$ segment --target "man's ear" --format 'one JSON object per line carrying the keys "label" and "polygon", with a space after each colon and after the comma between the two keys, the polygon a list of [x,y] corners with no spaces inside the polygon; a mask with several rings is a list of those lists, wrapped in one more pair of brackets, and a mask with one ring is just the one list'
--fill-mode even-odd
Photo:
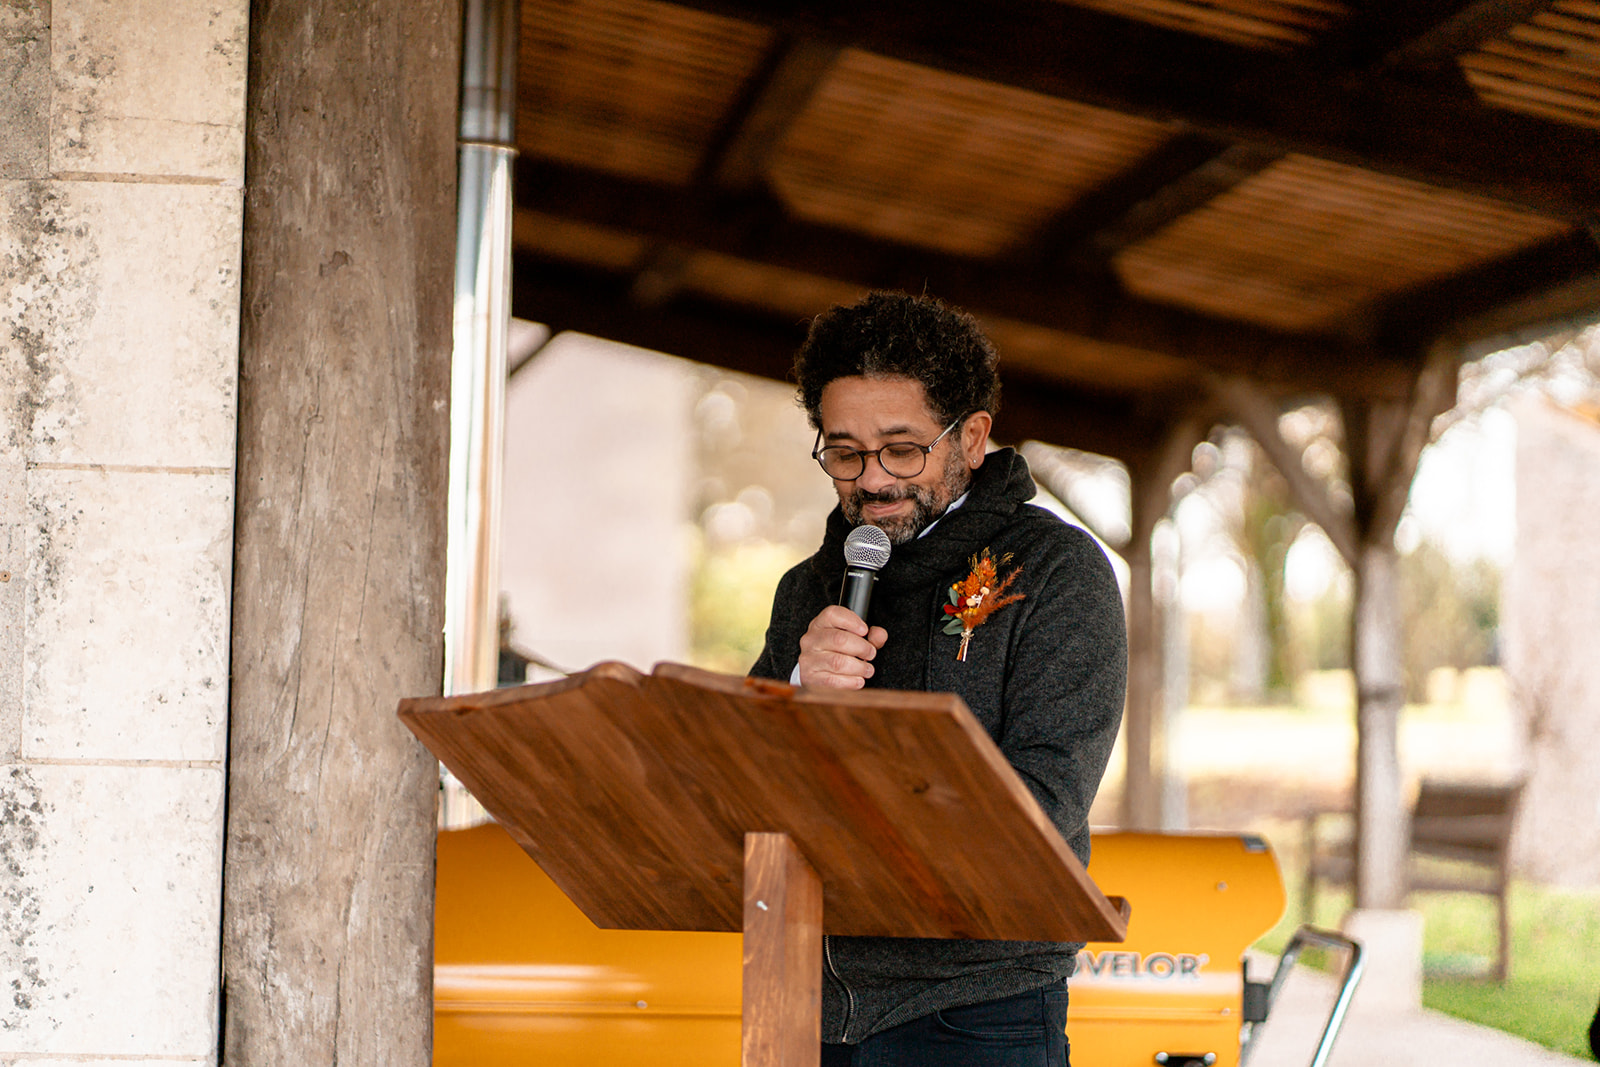
{"label": "man's ear", "polygon": [[960,446],[969,468],[975,469],[982,465],[987,449],[989,434],[992,427],[992,416],[988,411],[980,410],[968,416],[960,430],[961,439]]}

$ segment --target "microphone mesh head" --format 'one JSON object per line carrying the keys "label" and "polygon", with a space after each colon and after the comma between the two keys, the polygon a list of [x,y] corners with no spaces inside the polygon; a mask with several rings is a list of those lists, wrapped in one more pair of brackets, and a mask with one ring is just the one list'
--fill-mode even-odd
{"label": "microphone mesh head", "polygon": [[890,560],[891,544],[889,538],[882,529],[871,525],[856,526],[847,536],[844,545],[844,554],[848,567],[869,569],[875,571],[880,569]]}

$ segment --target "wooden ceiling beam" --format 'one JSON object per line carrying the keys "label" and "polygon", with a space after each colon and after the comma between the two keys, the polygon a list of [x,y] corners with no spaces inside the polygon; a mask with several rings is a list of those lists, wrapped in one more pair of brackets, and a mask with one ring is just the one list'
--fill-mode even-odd
{"label": "wooden ceiling beam", "polygon": [[1171,426],[1184,419],[1191,404],[1209,404],[1209,397],[1199,390],[1184,396],[1170,394],[1136,399],[1071,389],[1041,377],[1002,370],[1002,408],[995,422],[995,441],[1014,446],[1030,439],[1117,459],[1132,469],[1143,466],[1151,452],[1169,436]]}
{"label": "wooden ceiling beam", "polygon": [[[1591,231],[1581,228],[1451,277],[1396,296],[1375,314],[1378,343],[1387,347],[1417,348],[1444,334],[1461,344],[1470,344],[1486,333],[1501,333],[1537,323],[1547,312],[1556,293],[1591,292],[1600,284],[1600,247]],[[1516,307],[1529,308],[1527,322],[1517,321]],[[1563,310],[1565,315],[1581,309],[1575,307]],[[1591,309],[1600,316],[1600,304]]]}
{"label": "wooden ceiling beam", "polygon": [[707,10],[962,75],[1163,121],[1177,122],[1193,132],[1285,152],[1296,152],[1512,202],[1576,221],[1600,212],[1600,133],[1481,105],[1460,90],[1458,77],[1436,86],[1414,75],[1399,78],[1383,70],[1331,70],[1305,55],[1248,49],[1051,0],[990,0],[977,15],[970,6],[891,0],[866,5],[856,0],[674,0],[682,6]]}
{"label": "wooden ceiling beam", "polygon": [[1244,374],[1278,385],[1336,394],[1385,395],[1405,389],[1410,373],[1405,362],[1360,344],[1327,337],[1286,334],[1139,299],[1114,288],[1112,279],[1065,279],[1058,273],[952,257],[789,218],[762,193],[716,198],[523,157],[517,164],[516,204],[524,208],[644,237],[648,240],[734,256],[865,287],[928,291],[972,311],[1019,320],[1092,340],[1171,355],[1223,373]]}
{"label": "wooden ceiling beam", "polygon": [[745,315],[720,306],[710,307],[683,300],[657,305],[641,305],[633,295],[627,279],[545,262],[523,252],[513,256],[512,315],[549,326],[553,332],[574,331],[780,381],[787,380],[795,351],[805,335],[805,326],[751,313]]}
{"label": "wooden ceiling beam", "polygon": [[1411,65],[1431,70],[1440,64],[1432,60],[1408,64],[1404,58],[1408,49],[1431,47],[1424,43],[1442,37],[1446,28],[1460,19],[1466,10],[1478,4],[1480,0],[1409,0],[1401,5],[1384,0],[1345,0],[1350,13],[1335,20],[1330,29],[1318,35],[1310,50],[1316,61],[1328,69],[1364,70],[1396,65]]}
{"label": "wooden ceiling beam", "polygon": [[1512,27],[1551,7],[1552,0],[1452,0],[1447,3],[1381,5],[1391,10],[1387,17],[1392,20],[1414,19],[1420,12],[1406,9],[1431,7],[1449,9],[1444,17],[1409,39],[1394,41],[1381,58],[1385,66],[1398,69],[1455,69],[1456,58],[1475,49],[1485,41],[1503,35]]}
{"label": "wooden ceiling beam", "polygon": [[[517,317],[546,324],[555,332],[571,330],[778,381],[789,381],[793,357],[805,335],[804,325],[698,301],[681,300],[667,306],[643,307],[632,300],[625,280],[538,261],[536,257],[518,254],[513,267],[513,312]],[[1183,402],[1175,397],[1129,397],[1078,390],[1035,376],[1004,371],[1002,408],[997,424],[998,439],[1010,443],[1033,439],[1131,461],[1143,456],[1171,417],[1169,408]]]}
{"label": "wooden ceiling beam", "polygon": [[1258,174],[1283,157],[1283,152],[1246,145],[1234,145],[1133,205],[1111,224],[1095,232],[1088,242],[1098,257],[1108,261],[1118,252],[1155,234],[1171,223],[1200,208],[1244,181]]}
{"label": "wooden ceiling beam", "polygon": [[763,183],[769,155],[782,140],[789,126],[805,107],[816,88],[837,59],[840,49],[812,38],[799,38],[779,33],[761,65],[725,118],[700,164],[693,184],[709,183],[721,189],[740,191],[755,189]]}
{"label": "wooden ceiling beam", "polygon": [[1044,269],[1071,263],[1094,264],[1102,269],[1109,256],[1096,250],[1102,243],[1098,238],[1152,199],[1214,162],[1231,148],[1228,142],[1193,134],[1180,134],[1159,146],[1146,157],[1075,200],[1039,229],[1035,237],[1015,254],[1015,259]]}

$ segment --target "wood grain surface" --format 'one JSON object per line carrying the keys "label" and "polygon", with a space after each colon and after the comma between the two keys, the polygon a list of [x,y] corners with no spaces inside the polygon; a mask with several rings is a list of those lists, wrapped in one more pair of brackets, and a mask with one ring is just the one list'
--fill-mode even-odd
{"label": "wood grain surface", "polygon": [[435,814],[439,791],[437,765],[388,714],[402,695],[440,691],[444,608],[461,9],[455,0],[355,5],[343,0],[253,4],[250,12],[239,362],[237,501],[234,539],[226,838],[221,925],[221,1047],[205,1059],[259,1067],[416,1066],[430,1064]]}
{"label": "wood grain surface", "polygon": [[787,835],[779,833],[750,833],[745,836],[741,1054],[742,1067],[818,1067],[820,1040],[823,902],[820,878]]}
{"label": "wood grain surface", "polygon": [[748,832],[786,833],[822,879],[828,934],[1117,942],[1125,935],[1127,905],[1103,896],[981,726],[955,695],[881,691],[828,695],[665,663],[647,677],[622,664],[604,663],[562,681],[461,697],[403,701],[399,716],[461,780],[593,922],[607,928],[734,931],[742,927],[744,835]]}

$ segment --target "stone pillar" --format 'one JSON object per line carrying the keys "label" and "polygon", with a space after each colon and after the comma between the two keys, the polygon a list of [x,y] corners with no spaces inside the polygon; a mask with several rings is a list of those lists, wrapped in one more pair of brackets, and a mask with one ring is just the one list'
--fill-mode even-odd
{"label": "stone pillar", "polygon": [[426,1064],[431,1046],[432,896],[437,764],[395,719],[399,698],[440,692],[442,655],[459,6],[446,0],[257,0],[251,26],[233,655],[223,957],[226,1062],[239,1065]]}
{"label": "stone pillar", "polygon": [[0,7],[0,347],[0,901],[0,1062],[211,1062],[216,1051],[238,319],[247,3],[243,0],[14,0]]}

